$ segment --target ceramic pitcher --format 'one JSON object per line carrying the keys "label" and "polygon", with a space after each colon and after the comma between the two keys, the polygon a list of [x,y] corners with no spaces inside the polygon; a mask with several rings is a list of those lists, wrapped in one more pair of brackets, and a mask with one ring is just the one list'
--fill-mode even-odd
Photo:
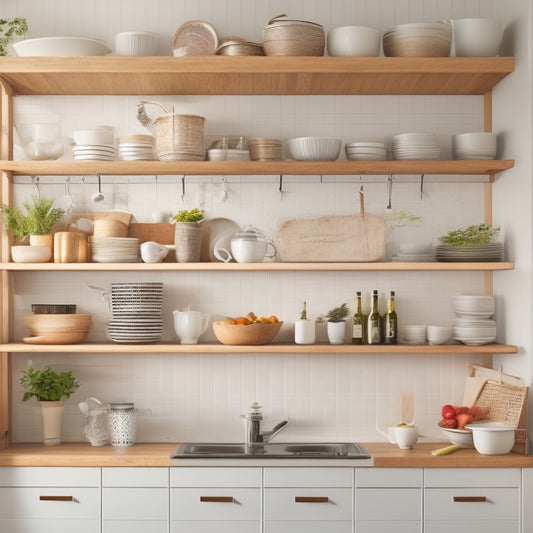
{"label": "ceramic pitcher", "polygon": [[211,316],[198,311],[194,311],[189,309],[184,310],[173,310],[175,332],[180,339],[180,344],[197,344],[199,336],[206,330]]}

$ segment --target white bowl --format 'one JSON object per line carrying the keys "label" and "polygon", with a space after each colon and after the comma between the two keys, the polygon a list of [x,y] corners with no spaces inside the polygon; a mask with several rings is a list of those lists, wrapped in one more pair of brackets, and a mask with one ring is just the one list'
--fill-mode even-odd
{"label": "white bowl", "polygon": [[471,447],[473,446],[473,435],[471,429],[459,429],[445,428],[440,423],[438,424],[445,436],[449,439],[452,444]]}
{"label": "white bowl", "polygon": [[452,20],[453,30],[453,36],[455,47],[455,55],[459,57],[486,57],[497,56],[500,48],[503,34],[503,21],[484,18],[465,18]]}
{"label": "white bowl", "polygon": [[450,326],[445,326],[427,325],[427,338],[430,345],[440,345],[449,343],[452,339],[453,332],[453,328]]}
{"label": "white bowl", "polygon": [[343,26],[332,29],[328,32],[327,39],[327,51],[330,56],[351,56],[374,57],[379,55],[381,40],[381,33],[373,28],[362,26]]}
{"label": "white bowl", "polygon": [[73,136],[74,140],[77,145],[106,145],[113,144],[114,140],[114,134],[111,127],[102,126],[94,129],[82,130],[77,130],[73,132]]}
{"label": "white bowl", "polygon": [[499,422],[476,422],[478,423],[469,424],[464,428],[472,430],[473,438],[473,442],[476,449],[480,454],[489,455],[499,455],[508,454],[511,450],[515,441],[515,432],[516,426]]}
{"label": "white bowl", "polygon": [[115,54],[122,56],[151,56],[156,55],[158,44],[157,34],[152,32],[140,31],[128,31],[126,32],[122,32],[115,35]]}
{"label": "white bowl", "polygon": [[463,133],[457,134],[452,137],[452,147],[454,159],[492,159],[496,158],[497,152],[497,135],[491,132],[472,132],[470,133]]}
{"label": "white bowl", "polygon": [[77,37],[44,37],[42,38],[29,39],[13,43],[13,47],[18,56],[60,56],[64,57],[77,56],[98,56],[105,55],[111,52],[111,48],[105,42],[93,39]]}
{"label": "white bowl", "polygon": [[64,153],[64,148],[61,136],[61,127],[59,123],[18,123],[15,126],[22,145],[27,155],[33,160],[54,160],[60,157]]}
{"label": "white bowl", "polygon": [[290,158],[296,160],[308,160],[333,161],[338,158],[342,145],[342,140],[340,139],[325,137],[302,137],[300,138],[294,138],[287,141],[287,147]]}
{"label": "white bowl", "polygon": [[49,246],[32,246],[23,245],[19,246],[11,246],[11,255],[14,262],[21,263],[35,263],[48,262],[52,256],[52,248]]}

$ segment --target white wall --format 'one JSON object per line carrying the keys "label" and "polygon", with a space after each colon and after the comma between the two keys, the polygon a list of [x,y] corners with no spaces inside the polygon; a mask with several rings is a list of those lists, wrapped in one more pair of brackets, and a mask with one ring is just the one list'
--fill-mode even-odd
{"label": "white wall", "polygon": [[[414,392],[416,420],[425,436],[440,437],[436,427],[442,403],[461,403],[468,363],[490,364],[490,357],[442,355],[237,355],[229,353],[224,355],[115,355],[31,354],[34,364],[74,369],[83,386],[67,404],[64,440],[81,440],[81,419],[76,402],[93,395],[105,402],[125,398],[140,407],[152,407],[153,415],[140,421],[139,440],[162,441],[195,440],[242,440],[240,415],[256,399],[273,421],[288,415],[292,423],[278,438],[381,440],[374,426],[384,426],[398,422],[400,392]],[[112,43],[115,32],[136,29],[156,30],[161,36],[161,54],[168,52],[173,33],[181,23],[197,18],[211,21],[222,35],[238,35],[260,41],[262,26],[277,13],[322,23],[326,29],[349,23],[368,25],[383,30],[397,23],[475,16],[493,16],[497,2],[428,0],[300,1],[199,0],[194,2],[150,1],[119,2],[66,0],[52,4],[31,0],[16,0],[3,7],[3,16],[27,16],[32,37],[67,34],[99,38]],[[355,290],[396,290],[401,326],[417,323],[452,323],[451,296],[461,292],[483,292],[483,273],[163,273],[156,275],[165,285],[165,342],[175,342],[170,311],[189,304],[217,316],[243,314],[252,309],[261,314],[275,313],[286,321],[280,338],[290,340],[291,328],[304,298],[313,317],[345,301],[351,304]],[[394,134],[409,131],[436,131],[445,157],[450,157],[452,134],[483,129],[482,97],[392,96],[280,96],[152,97],[175,106],[177,110],[206,116],[206,143],[222,135],[273,136],[283,139],[304,135],[332,135],[347,140],[389,139]],[[272,233],[286,217],[358,212],[359,176],[285,178],[283,198],[278,192],[278,177],[228,176],[229,194],[227,201],[219,201],[222,177],[187,178],[186,200],[182,203],[179,177],[104,179],[105,204],[93,205],[89,199],[96,189],[95,176],[72,177],[72,191],[78,212],[104,208],[130,209],[138,221],[149,221],[155,208],[171,213],[200,204],[210,218],[228,217],[240,224],[251,223]],[[450,229],[483,221],[484,185],[449,175],[439,184],[427,176],[422,199],[417,175],[395,180],[392,206],[423,217],[424,223],[394,232],[387,248],[389,258],[403,241],[431,242]],[[500,341],[514,344],[519,337],[522,353],[512,371],[528,376],[530,333],[511,326],[513,315],[529,322],[530,302],[521,301],[519,310],[508,313],[507,290],[520,294],[516,278],[529,287],[530,245],[518,246],[510,202],[520,196],[520,215],[529,216],[530,187],[526,196],[516,190],[519,172],[526,182],[528,169],[520,166],[512,175],[499,176],[496,187],[504,190],[504,201],[495,201],[495,219],[510,240],[509,259],[520,258],[519,271],[495,275]],[[105,310],[98,298],[87,290],[87,284],[105,286],[125,278],[117,273],[67,273],[57,276],[47,273],[19,273],[15,276],[16,338],[27,335],[21,320],[33,303],[54,302],[78,303],[80,312],[94,313],[90,341],[104,340]],[[135,118],[138,97],[51,97],[16,97],[15,120],[35,120],[59,116],[65,136],[75,129],[104,123],[114,126],[117,134],[142,131]],[[37,441],[41,437],[37,406],[21,403],[18,379],[28,354],[13,355],[13,441]],[[529,164],[529,150],[523,138],[517,151],[508,144],[516,122],[529,120],[513,105],[508,116],[505,87],[497,96],[495,131],[504,133],[506,155]],[[386,176],[364,179],[367,212],[386,214]],[[61,197],[64,190],[64,178],[41,178],[41,191]],[[29,178],[17,178],[16,197],[18,202],[36,191]],[[505,16],[514,21],[526,8],[526,1],[512,3]],[[147,276],[133,272],[127,281],[150,280]],[[521,61],[517,78],[529,67]]]}

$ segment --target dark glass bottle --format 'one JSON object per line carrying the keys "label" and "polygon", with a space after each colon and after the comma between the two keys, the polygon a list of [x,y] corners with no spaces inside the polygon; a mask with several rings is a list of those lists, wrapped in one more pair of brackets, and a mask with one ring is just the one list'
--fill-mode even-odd
{"label": "dark glass bottle", "polygon": [[367,320],[367,344],[380,344],[381,340],[381,317],[379,313],[378,304],[378,290],[373,291],[370,313]]}
{"label": "dark glass bottle", "polygon": [[383,326],[384,334],[384,344],[397,344],[398,338],[398,322],[397,313],[395,309],[395,292],[391,290],[387,306],[387,311],[384,317],[384,322]]}
{"label": "dark glass bottle", "polygon": [[365,323],[364,316],[362,312],[361,297],[361,292],[358,291],[356,294],[356,309],[353,317],[352,336],[352,344],[363,344],[365,336],[364,334],[365,328]]}

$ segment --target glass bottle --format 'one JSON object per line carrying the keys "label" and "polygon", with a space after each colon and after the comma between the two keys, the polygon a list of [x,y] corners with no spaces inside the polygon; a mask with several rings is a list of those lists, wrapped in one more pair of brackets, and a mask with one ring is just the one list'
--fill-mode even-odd
{"label": "glass bottle", "polygon": [[373,291],[370,313],[367,320],[367,344],[380,344],[381,338],[381,317],[379,313],[378,306],[378,290]]}
{"label": "glass bottle", "polygon": [[361,293],[359,290],[356,294],[356,309],[353,317],[352,336],[352,344],[364,344],[364,317],[362,312],[361,299]]}
{"label": "glass bottle", "polygon": [[387,311],[384,317],[384,322],[383,326],[384,332],[384,344],[397,344],[398,336],[398,323],[397,314],[395,308],[395,292],[391,290],[387,306]]}

